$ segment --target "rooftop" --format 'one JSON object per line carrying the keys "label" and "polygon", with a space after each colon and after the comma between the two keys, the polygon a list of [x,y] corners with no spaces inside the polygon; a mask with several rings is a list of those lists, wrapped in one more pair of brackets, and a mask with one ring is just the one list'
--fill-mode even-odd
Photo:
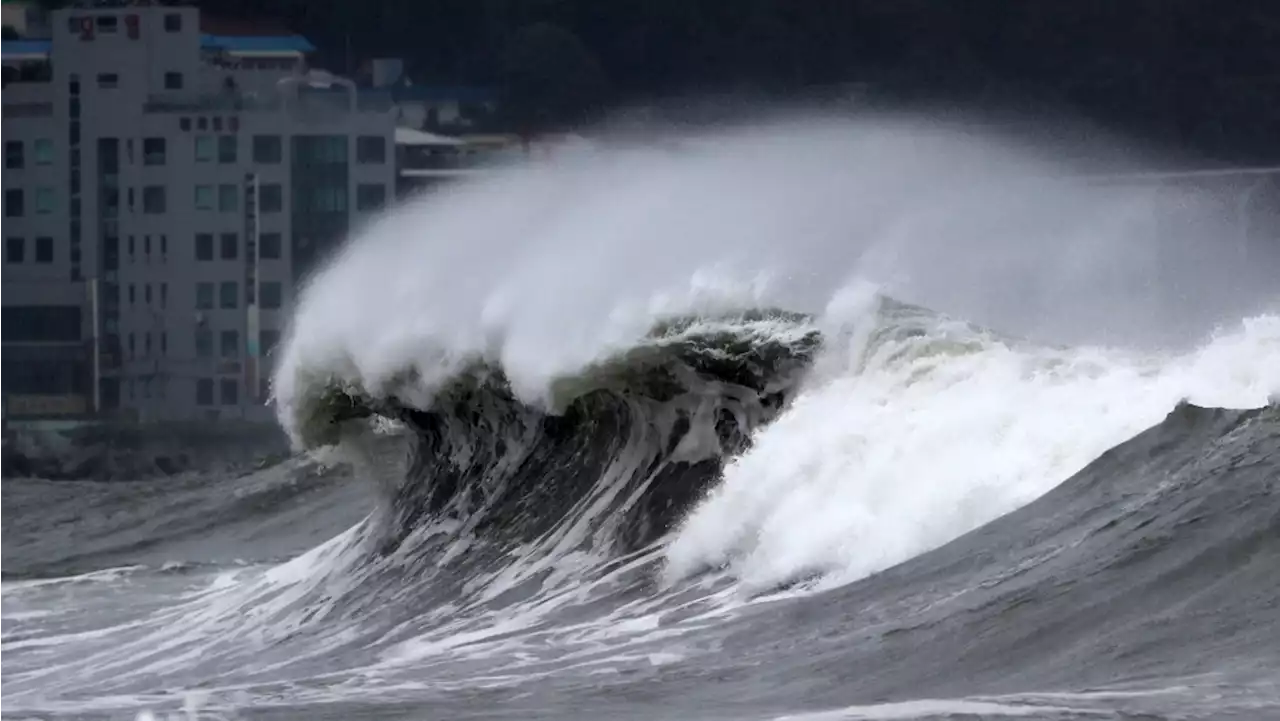
{"label": "rooftop", "polygon": [[[232,54],[255,55],[307,53],[313,52],[315,48],[306,38],[299,35],[223,35],[203,34],[201,38],[201,46],[206,49],[224,51]],[[52,49],[52,41],[47,39],[25,39],[23,40],[4,40],[2,44],[3,60],[7,61],[48,59]]]}

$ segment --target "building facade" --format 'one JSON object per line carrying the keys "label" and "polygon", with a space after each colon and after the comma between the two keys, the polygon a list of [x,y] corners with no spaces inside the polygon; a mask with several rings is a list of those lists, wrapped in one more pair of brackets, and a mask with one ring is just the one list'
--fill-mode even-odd
{"label": "building facade", "polygon": [[392,200],[395,192],[394,113],[389,99],[362,92],[347,81],[304,69],[310,45],[297,36],[229,36],[204,33],[196,7],[103,6],[52,12],[51,39],[4,42],[4,391],[10,416],[36,411],[122,413],[144,419],[266,418],[266,383],[272,350],[281,338],[298,285],[366,217]]}

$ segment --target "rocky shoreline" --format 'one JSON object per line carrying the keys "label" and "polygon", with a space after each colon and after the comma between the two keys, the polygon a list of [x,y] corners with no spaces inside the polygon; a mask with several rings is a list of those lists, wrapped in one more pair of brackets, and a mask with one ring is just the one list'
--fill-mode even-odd
{"label": "rocky shoreline", "polygon": [[5,432],[0,462],[0,475],[6,478],[23,477],[53,480],[139,480],[214,469],[257,467],[277,462],[289,455],[288,441],[277,426],[262,424],[226,425],[205,425],[156,424],[94,427],[61,432],[13,430]]}

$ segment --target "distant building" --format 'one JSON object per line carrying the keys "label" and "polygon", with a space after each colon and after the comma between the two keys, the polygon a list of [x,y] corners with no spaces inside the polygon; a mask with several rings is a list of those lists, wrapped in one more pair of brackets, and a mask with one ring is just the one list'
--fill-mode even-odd
{"label": "distant building", "polygon": [[365,216],[383,207],[395,194],[394,110],[387,95],[358,90],[350,81],[305,69],[311,45],[299,35],[261,33],[204,22],[197,8],[98,2],[50,14],[51,39],[4,41],[3,139],[4,143],[3,387],[7,416],[126,412],[147,419],[264,417],[266,363],[282,332],[299,281]]}

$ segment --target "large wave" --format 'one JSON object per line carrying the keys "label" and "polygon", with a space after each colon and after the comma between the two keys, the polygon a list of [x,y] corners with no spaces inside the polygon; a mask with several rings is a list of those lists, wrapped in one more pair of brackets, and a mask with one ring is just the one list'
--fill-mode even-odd
{"label": "large wave", "polygon": [[[376,471],[397,514],[382,536],[395,547],[430,518],[464,518],[466,527],[523,538],[561,538],[560,549],[608,536],[623,549],[669,539],[667,580],[726,566],[754,588],[814,575],[849,580],[909,557],[1030,500],[1191,395],[1207,405],[1260,405],[1280,386],[1275,317],[1261,311],[1277,300],[1273,280],[1258,274],[1270,257],[1205,253],[1206,233],[1229,234],[1214,206],[1188,189],[1159,192],[1072,180],[1063,167],[965,129],[912,124],[809,122],[751,128],[651,147],[624,143],[512,169],[482,183],[457,186],[373,224],[305,288],[273,381],[281,422],[301,448],[338,444],[351,424],[376,415],[409,425],[416,440],[410,467]],[[1212,322],[1231,311],[1256,317],[1203,343]],[[708,491],[674,538],[664,535]],[[954,317],[1016,333],[1002,337]],[[1161,351],[1175,335],[1181,351]]]}

